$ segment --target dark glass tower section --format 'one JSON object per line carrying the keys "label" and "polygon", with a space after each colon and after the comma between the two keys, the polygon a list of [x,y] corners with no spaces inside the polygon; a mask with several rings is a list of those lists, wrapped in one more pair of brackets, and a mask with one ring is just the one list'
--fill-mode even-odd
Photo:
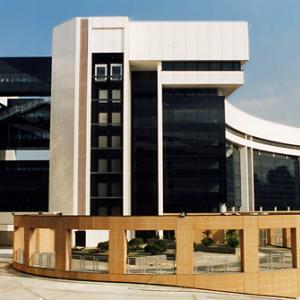
{"label": "dark glass tower section", "polygon": [[0,96],[50,96],[51,88],[51,57],[11,57],[7,58],[0,58]]}
{"label": "dark glass tower section", "polygon": [[228,142],[226,145],[226,176],[227,184],[226,188],[227,192],[227,208],[235,207],[236,210],[239,210],[241,205],[241,185],[240,154],[239,150],[237,146]]}
{"label": "dark glass tower section", "polygon": [[226,160],[224,108],[224,97],[218,96],[216,90],[190,89],[164,89],[163,94],[163,137],[164,191],[164,212],[168,213],[173,212],[209,212],[218,211],[219,207],[219,203],[226,203]]}
{"label": "dark glass tower section", "polygon": [[121,215],[123,198],[122,195],[122,160],[123,130],[122,126],[123,120],[123,77],[122,73],[123,65],[123,53],[94,53],[92,57],[92,89],[91,112],[91,167],[90,182],[91,200],[91,215]]}
{"label": "dark glass tower section", "polygon": [[158,215],[158,190],[157,177],[158,171],[157,166],[158,162],[157,151],[157,72],[149,71],[140,72],[136,71],[131,73],[132,91],[132,215]]}
{"label": "dark glass tower section", "polygon": [[33,211],[48,211],[48,190],[49,160],[29,160],[6,160],[5,153],[8,150],[16,151],[21,150],[49,150],[50,112],[50,100],[48,97],[51,93],[51,57],[21,57],[17,58],[0,58],[0,95],[8,99],[0,105],[0,211]]}
{"label": "dark glass tower section", "polygon": [[293,210],[300,210],[299,168],[299,161],[297,157],[289,156],[255,150],[253,151],[254,171],[254,180],[255,202],[255,209],[258,210],[261,206],[265,210],[274,210],[274,206],[276,206],[278,210],[286,210],[288,206]]}
{"label": "dark glass tower section", "polygon": [[25,212],[48,211],[48,187],[49,165],[49,161],[0,161],[0,211],[5,212],[15,211],[16,212]]}

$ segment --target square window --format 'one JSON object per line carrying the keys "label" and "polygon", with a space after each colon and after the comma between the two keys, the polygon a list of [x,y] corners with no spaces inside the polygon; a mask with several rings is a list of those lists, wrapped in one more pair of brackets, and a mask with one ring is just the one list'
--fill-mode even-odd
{"label": "square window", "polygon": [[120,124],[121,122],[121,114],[116,112],[113,112],[112,115],[112,123],[115,124]]}
{"label": "square window", "polygon": [[118,81],[122,79],[122,64],[111,64],[110,71],[111,80]]}
{"label": "square window", "polygon": [[98,120],[99,124],[107,124],[108,122],[108,115],[109,114],[105,113],[102,112],[98,114]]}
{"label": "square window", "polygon": [[102,173],[106,173],[107,171],[107,160],[105,159],[98,159],[98,172]]}
{"label": "square window", "polygon": [[107,187],[107,183],[103,183],[102,182],[98,183],[98,189],[97,193],[98,197],[106,197],[108,196],[107,189],[108,191]]}
{"label": "square window", "polygon": [[107,148],[108,142],[107,136],[99,136],[98,139],[98,147],[101,148]]}
{"label": "square window", "polygon": [[111,141],[111,146],[114,148],[120,148],[121,146],[121,140],[120,136],[112,136]]}
{"label": "square window", "polygon": [[99,99],[102,100],[107,100],[108,98],[108,90],[104,89],[100,89],[98,95]]}
{"label": "square window", "polygon": [[115,89],[113,89],[112,92],[112,100],[120,100],[121,98],[121,90]]}
{"label": "square window", "polygon": [[95,67],[95,72],[94,77],[95,75],[95,81],[106,81],[107,79],[107,65],[105,64],[96,64]]}

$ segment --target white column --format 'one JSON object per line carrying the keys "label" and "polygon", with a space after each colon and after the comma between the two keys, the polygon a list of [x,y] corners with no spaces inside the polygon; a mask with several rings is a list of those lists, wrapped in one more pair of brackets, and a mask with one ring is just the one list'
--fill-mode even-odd
{"label": "white column", "polygon": [[124,62],[123,69],[124,67],[123,78],[123,215],[131,215],[131,100],[130,67],[128,54],[129,44],[129,37],[128,26],[124,26]]}
{"label": "white column", "polygon": [[240,153],[240,159],[241,181],[241,211],[252,211],[255,209],[254,200],[254,186],[253,163],[253,149],[245,146],[241,146],[239,149]]}
{"label": "white column", "polygon": [[249,190],[248,181],[249,183],[248,174],[248,154],[247,147],[243,146],[242,145],[239,149],[240,153],[240,163],[241,183],[241,206],[240,210],[243,211],[249,211]]}
{"label": "white column", "polygon": [[158,138],[158,191],[158,215],[163,215],[163,103],[162,94],[161,73],[161,62],[159,62],[157,68],[157,126],[158,132],[157,130]]}
{"label": "white column", "polygon": [[255,204],[254,185],[254,172],[253,153],[253,148],[248,148],[248,176],[249,194],[249,209],[250,211],[254,211],[255,209]]}

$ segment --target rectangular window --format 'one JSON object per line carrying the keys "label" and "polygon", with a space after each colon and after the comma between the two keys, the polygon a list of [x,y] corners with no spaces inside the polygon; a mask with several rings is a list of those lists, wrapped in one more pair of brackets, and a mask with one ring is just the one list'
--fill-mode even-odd
{"label": "rectangular window", "polygon": [[112,115],[112,123],[115,124],[120,124],[121,122],[121,114],[117,112],[113,112]]}
{"label": "rectangular window", "polygon": [[107,124],[108,122],[108,115],[109,114],[105,113],[102,112],[98,114],[98,120],[99,124]]}
{"label": "rectangular window", "polygon": [[99,159],[98,162],[98,172],[102,173],[106,173],[107,171],[107,160],[105,159]]}
{"label": "rectangular window", "polygon": [[99,91],[98,98],[101,100],[107,100],[108,98],[108,90],[106,89],[100,89]]}
{"label": "rectangular window", "polygon": [[99,136],[98,139],[98,147],[101,148],[107,148],[107,143],[108,145],[107,140],[107,136]]}
{"label": "rectangular window", "polygon": [[111,196],[114,197],[121,197],[121,184],[119,183],[112,183],[111,186]]}
{"label": "rectangular window", "polygon": [[121,100],[121,91],[118,89],[113,89],[112,92],[112,100]]}
{"label": "rectangular window", "polygon": [[95,75],[95,81],[106,81],[107,79],[107,65],[105,64],[96,64],[95,67],[95,72],[94,77]]}
{"label": "rectangular window", "polygon": [[112,136],[111,140],[111,144],[112,148],[120,148],[121,146],[121,141],[120,136]]}
{"label": "rectangular window", "polygon": [[111,64],[110,71],[111,80],[118,81],[122,79],[122,64]]}
{"label": "rectangular window", "polygon": [[111,162],[111,171],[114,172],[120,172],[121,170],[121,163],[120,159],[112,159]]}
{"label": "rectangular window", "polygon": [[99,184],[98,182],[98,192],[97,190],[98,194],[97,192],[98,197],[106,197],[108,196],[107,189],[108,191],[107,187],[107,183],[104,183],[100,182]]}

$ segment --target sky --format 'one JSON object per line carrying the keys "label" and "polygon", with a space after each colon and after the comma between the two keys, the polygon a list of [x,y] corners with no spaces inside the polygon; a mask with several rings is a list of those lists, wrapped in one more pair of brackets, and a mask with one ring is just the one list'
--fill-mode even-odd
{"label": "sky", "polygon": [[249,28],[250,60],[243,68],[245,73],[245,84],[228,98],[230,102],[246,112],[268,120],[294,126],[300,127],[300,0],[0,0],[0,56],[22,56],[51,55],[52,28],[62,22],[76,16],[128,16],[134,20],[230,20],[247,21]]}

